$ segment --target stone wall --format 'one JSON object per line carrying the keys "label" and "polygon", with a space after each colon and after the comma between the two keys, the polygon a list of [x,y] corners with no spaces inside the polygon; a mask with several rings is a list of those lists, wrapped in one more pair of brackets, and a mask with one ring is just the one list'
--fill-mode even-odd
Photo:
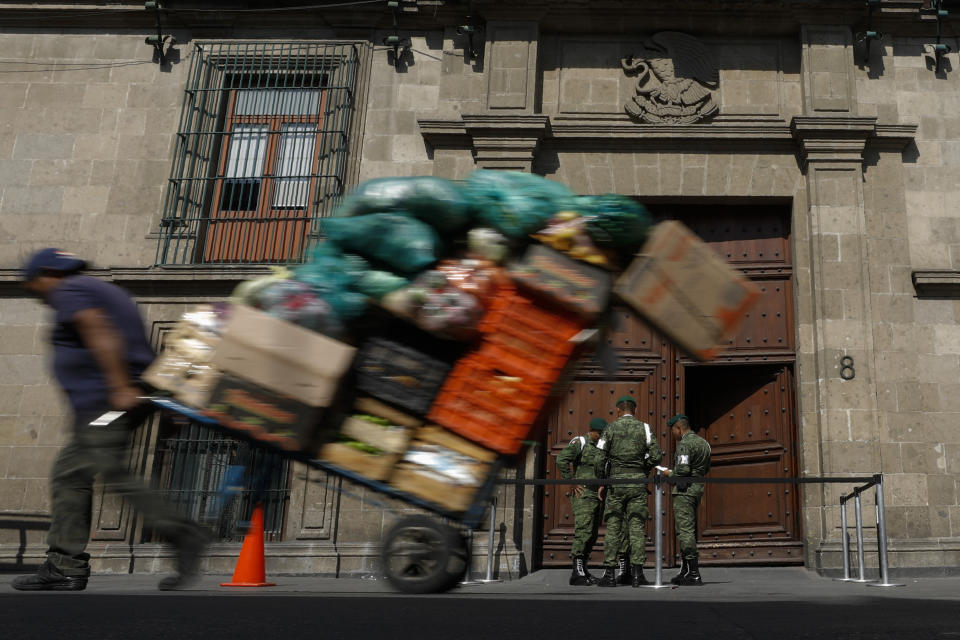
{"label": "stone wall", "polygon": [[[720,68],[719,115],[708,125],[638,127],[622,112],[637,82],[619,67],[639,42],[629,35],[582,35],[573,24],[543,34],[536,21],[490,20],[479,59],[469,59],[452,27],[419,29],[398,69],[389,63],[387,48],[372,45],[363,59],[351,182],[390,175],[436,175],[460,179],[476,167],[528,169],[568,183],[576,191],[715,203],[762,197],[792,204],[800,460],[805,475],[884,474],[892,566],[907,569],[960,567],[960,476],[959,331],[960,225],[951,207],[960,189],[960,95],[954,81],[960,61],[952,52],[939,72],[927,66],[921,37],[887,36],[864,63],[849,26],[799,25],[787,35],[713,33],[702,38]],[[64,439],[65,406],[46,369],[44,310],[16,291],[16,268],[34,248],[59,244],[91,258],[104,276],[132,285],[152,329],[173,321],[185,304],[225,296],[229,272],[200,285],[151,269],[193,34],[178,33],[180,61],[165,71],[151,61],[141,33],[30,33],[20,30],[0,38],[0,304],[0,562],[37,559],[42,552],[43,515],[48,509],[46,470]],[[267,549],[274,570],[330,573],[373,570],[378,538],[404,507],[314,472],[296,468],[284,542]],[[509,576],[532,565],[537,520],[534,491],[502,489],[497,510],[498,568]],[[803,524],[808,566],[832,570],[839,566],[839,496],[848,486],[804,487]],[[105,570],[126,570],[130,553],[114,542],[135,538],[135,522],[124,521],[122,532],[103,533],[93,548]],[[138,550],[137,570],[156,570],[169,560],[157,548]],[[209,568],[227,570],[235,547],[224,546]],[[855,358],[856,378],[842,380],[839,363],[843,355]],[[523,462],[527,478],[539,467],[535,452]],[[293,31],[282,37],[325,37],[330,33]],[[475,542],[481,554],[487,538],[479,533]],[[380,43],[385,33],[371,32],[369,42]]]}

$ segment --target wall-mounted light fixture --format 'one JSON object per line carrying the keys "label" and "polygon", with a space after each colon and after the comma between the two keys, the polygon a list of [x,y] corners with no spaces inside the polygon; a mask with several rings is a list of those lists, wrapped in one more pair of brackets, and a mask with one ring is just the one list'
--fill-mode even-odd
{"label": "wall-mounted light fixture", "polygon": [[392,48],[388,53],[388,58],[397,70],[401,68],[402,61],[410,48],[411,44],[409,38],[401,38],[399,34],[399,17],[404,0],[386,0],[387,8],[393,12],[393,34],[386,36],[383,40],[383,44]]}
{"label": "wall-mounted light fixture", "polygon": [[872,25],[872,16],[874,8],[880,5],[881,0],[865,0],[868,10],[866,26],[864,30],[856,34],[856,40],[863,44],[865,52],[864,59],[864,64],[868,63],[870,58],[871,41],[882,39],[884,34],[874,29]]}
{"label": "wall-mounted light fixture", "polygon": [[456,27],[456,34],[467,38],[467,45],[465,49],[468,58],[471,60],[477,59],[479,55],[474,44],[474,36],[483,30],[483,21],[479,17],[474,15],[472,11],[472,0],[467,0],[467,12],[465,24]]}
{"label": "wall-mounted light fixture", "polygon": [[935,73],[939,73],[943,59],[951,50],[950,46],[941,42],[942,26],[943,20],[949,15],[949,11],[943,8],[944,4],[944,0],[931,0],[930,7],[935,12],[936,22],[936,42],[931,45],[927,45],[927,49],[934,59],[934,65]]}
{"label": "wall-mounted light fixture", "polygon": [[145,3],[145,10],[154,10],[155,14],[157,32],[156,36],[149,36],[145,38],[145,43],[154,47],[155,57],[161,66],[165,66],[167,62],[164,48],[167,41],[172,45],[177,42],[171,35],[163,36],[162,31],[160,12],[160,2],[157,0],[147,0]]}

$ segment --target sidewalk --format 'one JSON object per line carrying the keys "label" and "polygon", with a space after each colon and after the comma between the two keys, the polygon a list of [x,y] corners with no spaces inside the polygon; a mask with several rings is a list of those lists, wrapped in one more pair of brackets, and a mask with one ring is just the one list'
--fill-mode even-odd
{"label": "sidewalk", "polygon": [[[152,593],[169,596],[179,593],[215,596],[316,596],[327,597],[395,594],[399,597],[434,597],[516,599],[573,598],[579,600],[639,600],[703,602],[803,602],[811,604],[863,599],[930,600],[960,601],[960,577],[912,578],[897,580],[904,587],[872,587],[865,584],[847,583],[825,578],[803,568],[718,568],[703,569],[705,583],[703,587],[666,588],[661,589],[620,587],[614,588],[568,586],[569,570],[540,570],[518,580],[495,583],[462,585],[447,594],[419,596],[406,596],[396,593],[385,580],[377,576],[335,578],[307,576],[267,576],[278,586],[263,588],[223,588],[218,583],[230,580],[230,576],[203,575],[196,585],[184,592],[158,592],[155,586],[162,576],[153,574],[93,575],[84,593],[129,595]],[[0,574],[0,596],[16,593],[9,585],[15,574]],[[664,582],[676,571],[672,569],[664,572]],[[648,569],[645,575],[652,580],[653,572]]]}

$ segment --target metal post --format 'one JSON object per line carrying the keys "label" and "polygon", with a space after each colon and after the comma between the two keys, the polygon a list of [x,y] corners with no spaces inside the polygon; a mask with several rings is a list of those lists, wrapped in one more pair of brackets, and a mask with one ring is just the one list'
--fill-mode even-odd
{"label": "metal post", "polygon": [[865,577],[863,538],[862,517],[861,488],[854,489],[856,525],[857,550],[859,578],[852,581],[862,583],[870,582]]}
{"label": "metal post", "polygon": [[477,581],[481,583],[487,583],[502,582],[502,580],[493,578],[493,559],[496,515],[497,497],[495,493],[491,498],[490,508],[487,556],[487,560],[486,577]]}
{"label": "metal post", "polygon": [[880,582],[870,583],[870,586],[884,587],[899,586],[906,586],[903,584],[893,583],[889,582],[888,567],[886,530],[885,523],[885,512],[882,474],[877,474],[876,479],[876,505],[877,523],[878,551],[880,574]]}
{"label": "metal post", "polygon": [[459,586],[470,586],[480,584],[482,582],[472,579],[473,571],[473,530],[468,528],[466,544],[467,552],[467,568],[463,579],[459,584]]}
{"label": "metal post", "polygon": [[662,520],[663,516],[662,497],[662,473],[658,470],[654,478],[655,496],[655,538],[654,542],[655,556],[655,581],[653,584],[641,585],[650,588],[665,588],[670,586],[662,583],[662,549],[663,525]]}
{"label": "metal post", "polygon": [[841,512],[841,538],[843,561],[843,577],[838,581],[851,581],[849,555],[849,535],[847,529],[847,517],[846,506],[847,498],[842,496],[840,500]]}

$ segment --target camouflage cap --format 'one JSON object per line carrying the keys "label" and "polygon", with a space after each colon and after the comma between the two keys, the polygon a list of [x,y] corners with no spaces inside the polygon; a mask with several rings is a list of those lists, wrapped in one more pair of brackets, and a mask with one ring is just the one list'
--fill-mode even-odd
{"label": "camouflage cap", "polygon": [[623,403],[629,403],[636,407],[637,405],[636,401],[633,397],[628,395],[624,395],[619,398],[616,402],[617,406]]}
{"label": "camouflage cap", "polygon": [[589,429],[593,431],[602,431],[607,426],[607,422],[603,419],[598,417],[591,420],[589,424]]}
{"label": "camouflage cap", "polygon": [[671,427],[679,421],[682,420],[689,422],[688,416],[681,414],[676,414],[667,421],[667,427]]}

